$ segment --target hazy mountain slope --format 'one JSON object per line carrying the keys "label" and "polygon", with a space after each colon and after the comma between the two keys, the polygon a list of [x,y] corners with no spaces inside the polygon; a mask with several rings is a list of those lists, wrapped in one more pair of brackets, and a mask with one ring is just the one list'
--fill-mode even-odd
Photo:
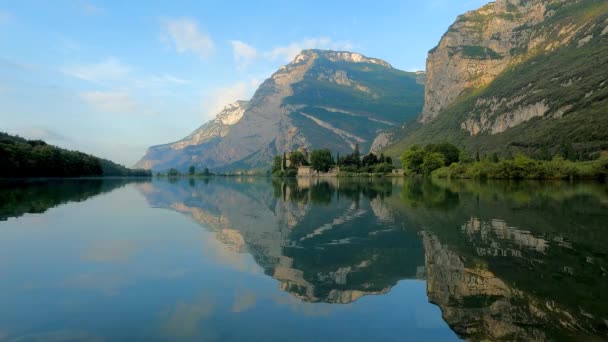
{"label": "hazy mountain slope", "polygon": [[392,132],[394,145],[387,149],[390,154],[397,155],[410,144],[448,140],[472,150],[510,154],[520,151],[535,155],[545,152],[556,154],[560,146],[572,144],[573,154],[588,157],[596,151],[608,148],[608,21],[608,2],[596,0],[560,1],[541,1],[500,0],[460,17],[444,36],[438,46],[428,53],[425,107],[417,123],[412,123]]}
{"label": "hazy mountain slope", "polygon": [[241,119],[248,105],[248,101],[237,101],[237,102],[226,106],[214,119],[206,123],[185,138],[173,143],[155,146],[151,147],[147,150],[146,155],[134,166],[143,168],[159,170],[164,170],[181,165],[188,165],[204,155],[206,155],[206,151],[217,144],[219,139],[225,136],[230,131],[231,127]]}
{"label": "hazy mountain slope", "polygon": [[230,126],[223,135],[216,135],[210,140],[191,143],[189,138],[184,146],[180,142],[150,148],[147,155],[137,164],[159,170],[164,170],[170,167],[184,169],[191,165],[219,170],[228,170],[266,168],[274,155],[304,147],[311,149],[327,147],[344,153],[350,152],[358,143],[363,151],[368,150],[377,134],[398,124],[415,118],[422,109],[424,88],[420,81],[425,75],[397,70],[384,61],[366,57],[356,53],[313,50],[305,50],[290,63],[282,67],[263,83],[245,107],[241,118]]}

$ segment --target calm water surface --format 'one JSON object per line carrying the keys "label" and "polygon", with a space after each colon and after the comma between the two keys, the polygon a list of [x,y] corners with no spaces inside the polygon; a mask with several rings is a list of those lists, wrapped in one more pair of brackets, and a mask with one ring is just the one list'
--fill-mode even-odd
{"label": "calm water surface", "polygon": [[608,340],[608,186],[590,183],[438,182],[396,179],[367,181],[299,179],[286,182],[257,178],[137,182],[98,180],[0,183],[0,341],[147,340],[243,341],[356,340],[392,341],[415,340],[440,341],[460,340]]}

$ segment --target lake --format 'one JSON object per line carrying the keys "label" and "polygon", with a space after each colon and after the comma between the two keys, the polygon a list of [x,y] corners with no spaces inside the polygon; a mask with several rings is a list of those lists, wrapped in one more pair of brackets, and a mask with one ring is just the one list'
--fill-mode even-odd
{"label": "lake", "polygon": [[437,181],[417,179],[301,179],[284,181],[261,178],[212,178],[144,181],[112,180],[65,180],[0,183],[0,341],[56,341],[89,340],[295,341],[512,340],[608,340],[608,185],[598,183]]}

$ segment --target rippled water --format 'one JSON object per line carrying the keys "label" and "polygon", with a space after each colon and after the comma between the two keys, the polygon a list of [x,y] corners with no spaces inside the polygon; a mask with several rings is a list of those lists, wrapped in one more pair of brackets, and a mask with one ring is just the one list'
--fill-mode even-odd
{"label": "rippled water", "polygon": [[608,186],[594,183],[437,182],[399,179],[357,180],[343,179],[274,181],[262,178],[214,178],[195,180],[132,182],[120,180],[75,180],[0,184],[0,340],[38,341],[59,340],[388,340],[600,340],[608,338]]}

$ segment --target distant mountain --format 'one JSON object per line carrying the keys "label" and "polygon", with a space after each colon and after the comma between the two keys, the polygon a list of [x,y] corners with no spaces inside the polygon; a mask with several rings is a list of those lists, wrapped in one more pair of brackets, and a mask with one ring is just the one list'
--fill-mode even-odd
{"label": "distant mountain", "polygon": [[422,109],[424,98],[424,73],[414,73],[397,70],[385,61],[366,57],[357,53],[314,50],[305,50],[290,63],[282,67],[261,85],[249,102],[239,102],[228,106],[212,121],[207,123],[183,140],[170,144],[151,147],[135,166],[163,170],[173,167],[184,170],[191,165],[219,170],[256,169],[268,167],[274,155],[304,147],[310,149],[326,147],[344,153],[351,152],[358,143],[364,152],[371,149],[374,138],[381,132],[415,118]]}
{"label": "distant mountain", "polygon": [[424,111],[416,121],[377,137],[383,146],[392,145],[388,150],[389,154],[396,155],[412,144],[445,141],[453,142],[470,150],[507,155],[522,152],[536,156],[548,153],[554,155],[566,147],[575,158],[589,158],[599,151],[608,149],[608,35],[608,3],[604,0],[498,0],[459,17],[442,38],[438,46],[428,53]]}
{"label": "distant mountain", "polygon": [[104,159],[76,151],[71,151],[50,145],[40,140],[30,140],[0,132],[0,178],[54,177],[91,177],[114,176],[118,177],[129,176],[151,176],[151,172],[147,170],[133,170]]}

